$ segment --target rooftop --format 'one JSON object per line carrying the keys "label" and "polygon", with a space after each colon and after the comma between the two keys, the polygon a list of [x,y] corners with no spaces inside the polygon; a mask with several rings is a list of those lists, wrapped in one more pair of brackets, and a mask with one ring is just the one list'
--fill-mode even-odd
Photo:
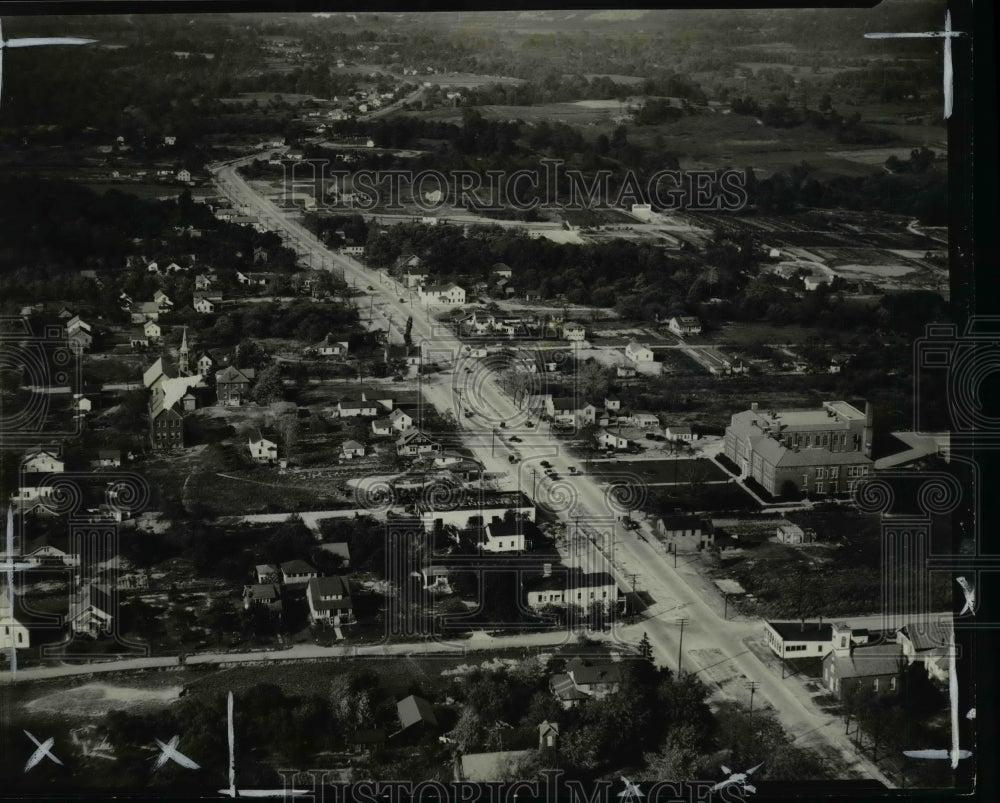
{"label": "rooftop", "polygon": [[785,641],[832,641],[832,625],[828,623],[802,622],[769,622],[765,623],[770,627]]}

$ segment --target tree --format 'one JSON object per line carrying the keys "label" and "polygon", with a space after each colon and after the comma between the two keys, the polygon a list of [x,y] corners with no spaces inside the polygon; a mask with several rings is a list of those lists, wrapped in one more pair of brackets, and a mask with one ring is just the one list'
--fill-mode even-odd
{"label": "tree", "polygon": [[[642,657],[652,662],[653,660],[653,649],[648,636],[648,633],[644,632],[643,636],[639,644],[639,652]],[[666,777],[673,777],[671,776],[663,776]]]}
{"label": "tree", "polygon": [[471,706],[465,706],[454,728],[449,735],[459,751],[463,753],[472,752],[482,744],[484,731],[481,718]]}
{"label": "tree", "polygon": [[281,374],[280,365],[271,365],[264,369],[258,377],[253,389],[253,398],[258,404],[267,405],[281,398],[282,393]]}
{"label": "tree", "polygon": [[645,778],[649,780],[671,779],[684,780],[696,778],[699,774],[702,738],[696,728],[689,724],[672,729],[668,735],[665,743],[659,751],[644,754],[646,769]]}
{"label": "tree", "polygon": [[404,342],[407,347],[412,346],[412,332],[413,320],[412,316],[408,316],[406,324],[404,334]]}

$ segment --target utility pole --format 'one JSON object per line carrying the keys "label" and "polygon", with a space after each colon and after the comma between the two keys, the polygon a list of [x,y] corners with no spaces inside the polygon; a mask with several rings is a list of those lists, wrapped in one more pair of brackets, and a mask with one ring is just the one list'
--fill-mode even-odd
{"label": "utility pole", "polygon": [[634,619],[636,604],[636,586],[638,574],[636,573],[631,573],[626,575],[630,580],[632,592],[631,603],[628,611],[630,619]]}
{"label": "utility pole", "polygon": [[678,650],[678,678],[682,673],[682,652],[684,628],[689,621],[687,618],[680,618],[676,620],[680,627],[680,636]]}
{"label": "utility pole", "polygon": [[749,725],[752,733],[752,725],[753,703],[755,692],[759,685],[759,683],[755,681],[748,681],[746,685],[750,692],[749,721]]}

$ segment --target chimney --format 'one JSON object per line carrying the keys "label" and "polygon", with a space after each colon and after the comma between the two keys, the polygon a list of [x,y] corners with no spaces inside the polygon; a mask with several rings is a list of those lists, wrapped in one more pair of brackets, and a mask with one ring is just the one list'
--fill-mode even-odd
{"label": "chimney", "polygon": [[757,411],[758,409],[758,403],[756,402],[752,402],[750,407],[751,411]]}
{"label": "chimney", "polygon": [[800,632],[804,632],[805,630],[805,620],[803,617],[800,621]]}
{"label": "chimney", "polygon": [[552,573],[552,563],[543,563],[543,577],[550,577]]}
{"label": "chimney", "polygon": [[871,403],[866,401],[865,406],[865,420],[863,438],[863,453],[865,457],[871,458],[873,433],[873,412]]}

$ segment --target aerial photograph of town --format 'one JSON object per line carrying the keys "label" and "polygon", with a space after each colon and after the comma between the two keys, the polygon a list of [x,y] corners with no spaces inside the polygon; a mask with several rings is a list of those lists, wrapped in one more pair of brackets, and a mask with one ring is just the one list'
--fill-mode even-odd
{"label": "aerial photograph of town", "polygon": [[3,797],[265,797],[369,803],[565,800],[581,803],[819,799],[826,789],[866,799],[918,789],[971,793],[980,770],[970,624],[977,613],[977,573],[957,557],[976,549],[983,478],[961,439],[978,428],[973,355],[981,334],[961,315],[950,175],[968,156],[965,83],[948,81],[970,67],[967,5],[936,0],[889,0],[864,8],[368,12],[298,11],[2,15],[0,41],[0,774]]}

